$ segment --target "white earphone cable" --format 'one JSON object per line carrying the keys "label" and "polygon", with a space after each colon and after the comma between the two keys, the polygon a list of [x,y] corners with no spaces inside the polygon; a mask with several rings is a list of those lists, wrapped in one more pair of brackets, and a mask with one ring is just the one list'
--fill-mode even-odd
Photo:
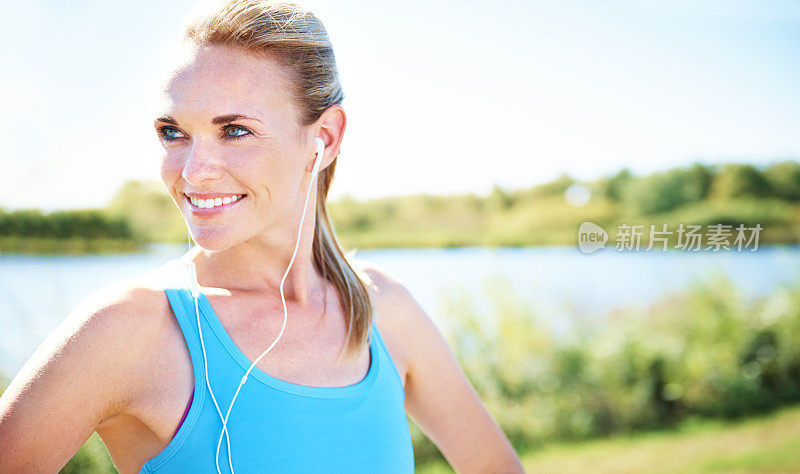
{"label": "white earphone cable", "polygon": [[[196,273],[193,262],[189,262],[189,266],[191,274],[191,293],[193,297],[195,308],[196,319],[203,357],[205,378],[206,384],[217,412],[219,416],[220,420],[224,422],[224,418],[211,388],[208,375],[207,358],[199,315],[198,301],[199,295],[199,285],[197,284]],[[230,445],[229,432],[225,428],[226,439],[229,456],[229,465],[233,473],[232,460],[230,454]],[[218,456],[216,462],[218,474],[221,474],[219,467]],[[189,233],[189,238],[191,243],[191,237]]]}
{"label": "white earphone cable", "polygon": [[302,212],[295,245],[292,256],[280,283],[280,291],[284,312],[284,320],[279,334],[269,347],[252,363],[243,376],[235,392],[225,416],[223,417],[210,385],[207,366],[207,359],[199,316],[198,300],[200,291],[193,262],[189,262],[193,280],[192,294],[195,305],[195,309],[204,363],[206,384],[223,425],[218,442],[215,456],[217,472],[221,474],[219,466],[219,452],[223,435],[226,436],[230,473],[235,474],[233,469],[229,430],[227,428],[227,422],[234,403],[243,385],[247,380],[249,374],[255,366],[277,343],[282,336],[288,319],[288,311],[283,291],[284,282],[295,259],[298,249],[304,220],[312,186],[317,176],[324,149],[324,142],[317,137],[318,148]]}

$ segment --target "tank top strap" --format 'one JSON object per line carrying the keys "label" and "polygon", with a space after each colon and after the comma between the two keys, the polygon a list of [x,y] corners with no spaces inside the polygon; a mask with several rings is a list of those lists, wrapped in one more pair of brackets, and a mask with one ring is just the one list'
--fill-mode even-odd
{"label": "tank top strap", "polygon": [[173,312],[183,334],[186,343],[194,363],[195,355],[201,356],[199,360],[202,364],[202,356],[200,343],[197,334],[198,330],[193,299],[186,289],[170,288],[165,288],[164,291],[172,308]]}
{"label": "tank top strap", "polygon": [[380,366],[385,367],[387,372],[391,371],[394,375],[394,382],[396,385],[402,396],[403,400],[405,399],[405,390],[399,373],[380,333],[375,322],[373,321],[371,330],[378,344],[379,351],[379,355],[382,359]]}
{"label": "tank top strap", "polygon": [[191,425],[196,421],[206,396],[206,385],[204,360],[202,350],[198,336],[197,323],[194,311],[194,301],[187,289],[179,288],[165,288],[164,290],[180,328],[185,342],[188,348],[194,375],[194,391],[176,432],[173,436],[173,444],[181,445],[189,431],[179,429],[185,424]]}

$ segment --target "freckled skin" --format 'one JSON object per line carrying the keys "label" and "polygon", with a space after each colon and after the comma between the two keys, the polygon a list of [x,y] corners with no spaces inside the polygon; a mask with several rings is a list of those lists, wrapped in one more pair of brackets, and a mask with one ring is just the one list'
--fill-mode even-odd
{"label": "freckled skin", "polygon": [[[189,226],[196,242],[206,249],[223,249],[247,240],[261,238],[271,233],[277,236],[292,235],[296,230],[309,180],[304,168],[311,169],[315,145],[309,131],[296,124],[296,111],[290,99],[291,87],[286,73],[276,61],[261,55],[256,56],[237,48],[219,46],[187,47],[182,63],[178,66],[164,88],[160,113],[176,120],[180,138],[172,141],[163,141],[164,151],[161,163],[161,176]],[[228,192],[248,195],[236,207],[209,221],[193,216],[189,204],[183,197],[184,192]],[[223,125],[210,123],[213,116],[239,114],[257,119],[237,119],[230,124],[245,127],[249,133],[237,140],[226,140]],[[315,209],[315,197],[312,191],[308,209]],[[156,121],[157,128],[168,124]]]}

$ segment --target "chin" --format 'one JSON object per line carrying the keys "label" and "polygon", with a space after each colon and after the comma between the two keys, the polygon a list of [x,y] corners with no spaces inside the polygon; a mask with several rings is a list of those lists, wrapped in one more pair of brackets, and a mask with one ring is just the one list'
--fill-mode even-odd
{"label": "chin", "polygon": [[192,238],[197,245],[205,250],[214,251],[219,251],[226,250],[240,242],[234,238],[230,232],[226,232],[223,228],[208,226],[190,226]]}

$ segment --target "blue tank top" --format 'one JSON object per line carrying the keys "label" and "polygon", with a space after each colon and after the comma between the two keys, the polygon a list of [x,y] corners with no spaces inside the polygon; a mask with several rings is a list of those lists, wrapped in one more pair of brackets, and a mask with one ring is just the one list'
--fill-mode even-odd
{"label": "blue tank top", "polygon": [[[401,380],[376,326],[372,325],[369,345],[370,365],[367,375],[358,383],[343,387],[316,387],[294,384],[273,377],[254,366],[238,395],[228,420],[233,467],[236,473],[272,472],[277,473],[347,473],[376,472],[389,473],[414,473],[413,449],[404,404],[405,394]],[[140,473],[216,473],[215,453],[222,423],[206,386],[202,351],[198,334],[194,302],[188,289],[169,289],[165,291],[188,346],[193,366],[195,385],[192,402],[185,420],[167,447],[143,465]],[[199,301],[200,319],[207,358],[210,383],[223,416],[242,377],[252,362],[239,350],[220,322],[207,298],[201,294]],[[220,472],[229,472],[227,444],[223,436],[219,457]]]}

